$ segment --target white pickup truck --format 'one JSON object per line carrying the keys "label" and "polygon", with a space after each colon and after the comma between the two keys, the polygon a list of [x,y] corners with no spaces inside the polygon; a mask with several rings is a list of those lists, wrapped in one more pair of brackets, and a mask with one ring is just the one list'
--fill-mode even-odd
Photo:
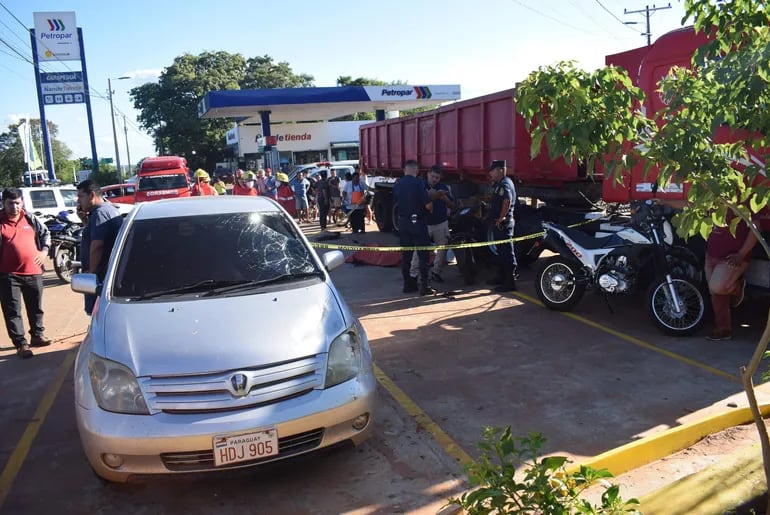
{"label": "white pickup truck", "polygon": [[[24,187],[20,188],[25,209],[36,216],[55,215],[63,211],[68,211],[76,217],[77,203],[77,190],[75,186],[42,186],[38,187]],[[127,215],[134,206],[126,204],[113,203],[118,209],[122,216]]]}

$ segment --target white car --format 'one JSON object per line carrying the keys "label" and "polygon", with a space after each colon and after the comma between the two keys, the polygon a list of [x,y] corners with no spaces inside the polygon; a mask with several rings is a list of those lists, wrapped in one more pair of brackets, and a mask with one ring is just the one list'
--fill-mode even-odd
{"label": "white car", "polygon": [[97,475],[121,483],[132,476],[211,471],[252,466],[349,441],[358,444],[371,435],[376,386],[367,335],[334,286],[328,272],[345,262],[340,250],[318,256],[287,211],[268,197],[229,196],[168,199],[138,204],[124,222],[113,250],[103,286],[93,274],[74,275],[71,288],[79,292],[99,295],[87,335],[79,349],[74,373],[76,422],[86,456]]}
{"label": "white car", "polygon": [[[43,218],[47,216],[54,216],[63,211],[71,213],[73,218],[80,220],[76,213],[77,207],[77,190],[75,186],[40,186],[38,187],[26,187],[18,188],[21,190],[23,203],[25,210],[36,216]],[[133,206],[129,204],[112,203],[118,209],[121,215],[125,216],[132,210]]]}

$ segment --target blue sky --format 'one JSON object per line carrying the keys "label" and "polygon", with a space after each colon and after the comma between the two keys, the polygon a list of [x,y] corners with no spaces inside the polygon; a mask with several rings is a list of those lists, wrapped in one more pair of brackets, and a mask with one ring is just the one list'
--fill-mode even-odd
{"label": "blue sky", "polygon": [[[268,54],[276,60],[289,62],[295,72],[313,75],[317,86],[333,86],[339,75],[361,76],[419,84],[460,84],[463,99],[509,88],[539,66],[574,58],[587,70],[601,66],[606,55],[645,45],[643,14],[623,14],[653,4],[642,0],[439,0],[388,1],[352,0],[226,0],[222,2],[195,0],[125,0],[74,0],[68,1],[0,0],[27,27],[33,27],[33,11],[74,11],[83,31],[90,86],[106,97],[108,77],[132,76],[130,80],[113,81],[114,102],[118,112],[119,146],[122,164],[127,162],[122,113],[126,115],[132,163],[155,152],[151,138],[139,130],[127,90],[152,79],[179,54],[221,50],[251,56]],[[33,67],[0,41],[0,73],[4,77],[0,98],[0,131],[24,115],[39,117]],[[47,117],[60,127],[60,138],[72,149],[75,157],[91,156],[85,105],[53,106],[46,108]],[[92,103],[98,157],[115,156],[108,101],[94,97]],[[28,33],[7,11],[0,6],[0,37],[26,56],[31,56]],[[679,26],[684,10],[681,0],[671,0],[671,9],[656,12],[651,18],[653,39]],[[50,64],[50,71],[76,70],[78,61]],[[620,20],[639,23],[625,26]]]}

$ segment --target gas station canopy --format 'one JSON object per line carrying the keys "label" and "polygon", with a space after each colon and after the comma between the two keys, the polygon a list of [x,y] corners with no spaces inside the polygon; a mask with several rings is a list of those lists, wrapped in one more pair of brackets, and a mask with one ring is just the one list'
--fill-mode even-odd
{"label": "gas station canopy", "polygon": [[268,113],[270,122],[291,122],[328,120],[359,112],[396,111],[439,104],[448,101],[460,99],[460,85],[431,85],[423,86],[401,85],[388,85],[386,86],[353,86],[209,91],[198,104],[198,114],[200,118],[236,118],[242,123],[259,123],[264,120],[264,115]]}

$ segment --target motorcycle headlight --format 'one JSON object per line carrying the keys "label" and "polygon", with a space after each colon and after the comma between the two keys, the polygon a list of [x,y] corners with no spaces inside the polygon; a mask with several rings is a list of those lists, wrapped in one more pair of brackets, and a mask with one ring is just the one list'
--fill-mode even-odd
{"label": "motorcycle headlight", "polygon": [[89,360],[89,373],[92,387],[98,406],[106,411],[128,414],[149,414],[149,410],[134,374],[124,365],[103,358],[91,353]]}
{"label": "motorcycle headlight", "polygon": [[325,388],[331,387],[351,379],[357,375],[361,366],[361,343],[357,334],[353,331],[349,330],[337,337],[332,343],[329,349],[326,374]]}

